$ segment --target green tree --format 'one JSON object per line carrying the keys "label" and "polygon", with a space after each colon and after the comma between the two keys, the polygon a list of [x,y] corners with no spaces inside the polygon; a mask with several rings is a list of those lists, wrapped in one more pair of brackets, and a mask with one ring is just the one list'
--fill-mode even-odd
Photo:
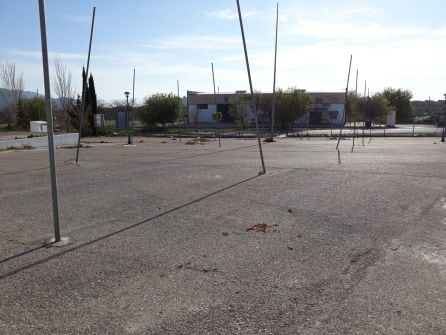
{"label": "green tree", "polygon": [[370,100],[370,105],[371,115],[372,119],[380,122],[384,122],[386,121],[386,117],[389,109],[389,103],[387,99],[384,94],[385,93],[377,93],[373,95],[373,96]]}
{"label": "green tree", "polygon": [[364,119],[364,111],[362,102],[364,99],[354,92],[349,92],[346,103],[345,108],[346,121],[350,122],[354,122],[363,121]]}
{"label": "green tree", "polygon": [[365,99],[362,97],[358,97],[356,101],[358,113],[365,119],[371,119],[369,120],[374,121],[385,122],[387,114],[389,110],[389,103],[384,94],[385,93],[377,93],[370,97],[366,97]]}
{"label": "green tree", "polygon": [[27,120],[23,104],[23,99],[20,99],[17,104],[16,124],[18,128],[23,129],[27,129],[29,126],[29,120]]}
{"label": "green tree", "polygon": [[411,100],[413,96],[411,91],[407,90],[390,88],[386,88],[383,92],[384,97],[387,99],[389,106],[395,107],[396,111],[396,117],[398,122],[407,122],[411,121],[413,114],[412,106],[411,104]]}
{"label": "green tree", "polygon": [[216,112],[212,114],[212,119],[217,122],[220,122],[222,120],[222,116],[223,116],[221,112]]}
{"label": "green tree", "polygon": [[80,118],[81,110],[81,97],[78,93],[76,100],[73,102],[72,107],[67,110],[69,119],[70,125],[76,129],[79,129]]}
{"label": "green tree", "polygon": [[88,85],[88,89],[90,105],[90,110],[91,112],[89,116],[90,126],[93,132],[93,136],[97,136],[97,129],[94,122],[95,116],[98,112],[97,99],[95,88],[94,80],[92,75],[91,73],[89,78]]}
{"label": "green tree", "polygon": [[93,134],[93,130],[94,128],[92,112],[91,100],[91,96],[88,77],[84,67],[83,66],[82,73],[82,91],[81,102],[84,98],[84,91],[85,93],[85,107],[83,112],[82,105],[80,105],[79,112],[79,116],[77,122],[76,121],[73,123],[77,123],[77,127],[79,127],[81,116],[80,116],[84,111],[83,120],[83,129],[82,134],[87,136]]}
{"label": "green tree", "polygon": [[235,121],[239,129],[242,130],[248,127],[249,124],[247,108],[248,107],[247,102],[243,96],[239,96],[231,99],[231,100],[229,108],[229,115],[234,118]]}
{"label": "green tree", "polygon": [[181,109],[181,99],[172,93],[166,94],[161,93],[157,93],[145,98],[144,103],[139,114],[139,119],[145,124],[149,126],[156,126],[156,124],[162,124],[164,128],[167,124],[175,122],[179,116],[179,113]]}
{"label": "green tree", "polygon": [[35,98],[20,100],[19,109],[20,113],[17,115],[20,116],[17,121],[19,121],[18,126],[23,129],[28,129],[30,125],[30,121],[42,120],[46,120],[45,101],[44,97],[33,97]]}
{"label": "green tree", "polygon": [[275,118],[282,130],[288,131],[290,125],[297,121],[297,119],[308,111],[313,103],[313,97],[309,94],[304,91],[294,88],[286,92],[280,89],[277,91],[276,97]]}
{"label": "green tree", "polygon": [[259,112],[258,116],[259,120],[258,120],[260,124],[270,123],[272,119],[272,99],[266,95],[261,93],[262,92],[256,92],[255,95],[255,100],[257,109]]}

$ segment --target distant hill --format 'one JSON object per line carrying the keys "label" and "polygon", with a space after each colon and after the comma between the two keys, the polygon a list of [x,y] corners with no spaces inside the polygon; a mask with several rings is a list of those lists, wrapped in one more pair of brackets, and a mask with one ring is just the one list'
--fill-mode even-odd
{"label": "distant hill", "polygon": [[[2,88],[0,88],[0,110],[5,107],[6,107],[8,99],[11,94],[9,90]],[[29,99],[33,98],[37,96],[37,92],[25,91],[24,90],[23,95],[24,99]],[[53,103],[55,106],[59,106],[59,99],[53,99]],[[40,97],[43,97],[43,94],[39,94]]]}

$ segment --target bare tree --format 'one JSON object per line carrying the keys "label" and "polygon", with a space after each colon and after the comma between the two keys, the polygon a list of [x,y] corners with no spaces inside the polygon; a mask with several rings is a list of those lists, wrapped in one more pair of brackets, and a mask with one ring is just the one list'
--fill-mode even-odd
{"label": "bare tree", "polygon": [[24,88],[23,73],[17,73],[15,63],[6,62],[0,64],[0,79],[2,88],[6,89],[3,92],[3,98],[6,103],[6,107],[2,113],[3,120],[8,124],[8,128],[12,128],[10,127],[17,122],[17,116],[19,105],[23,95]]}
{"label": "bare tree", "polygon": [[65,124],[68,129],[69,123],[69,111],[72,107],[75,96],[75,92],[72,88],[71,80],[72,82],[72,72],[67,69],[66,65],[62,63],[61,58],[57,57],[54,63],[55,67],[54,90],[59,100],[62,111],[62,114],[65,119]]}

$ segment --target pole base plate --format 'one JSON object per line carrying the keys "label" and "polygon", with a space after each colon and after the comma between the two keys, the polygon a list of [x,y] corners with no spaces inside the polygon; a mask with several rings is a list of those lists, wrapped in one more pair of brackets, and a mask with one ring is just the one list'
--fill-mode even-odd
{"label": "pole base plate", "polygon": [[45,246],[49,248],[50,247],[62,247],[67,246],[73,243],[74,243],[74,239],[70,237],[61,237],[60,241],[56,242],[55,243],[55,238],[50,239],[50,240],[45,243]]}

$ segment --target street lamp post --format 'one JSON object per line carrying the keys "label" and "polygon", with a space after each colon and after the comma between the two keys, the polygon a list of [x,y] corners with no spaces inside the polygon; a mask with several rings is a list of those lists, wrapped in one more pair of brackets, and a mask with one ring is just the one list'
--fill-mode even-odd
{"label": "street lamp post", "polygon": [[126,119],[128,134],[128,143],[126,144],[130,145],[132,144],[131,131],[130,125],[129,110],[129,104],[128,100],[129,96],[130,93],[126,91],[124,93],[126,97]]}
{"label": "street lamp post", "polygon": [[445,142],[445,138],[446,124],[446,93],[444,94],[445,100],[445,107],[443,115],[443,128],[441,142]]}

